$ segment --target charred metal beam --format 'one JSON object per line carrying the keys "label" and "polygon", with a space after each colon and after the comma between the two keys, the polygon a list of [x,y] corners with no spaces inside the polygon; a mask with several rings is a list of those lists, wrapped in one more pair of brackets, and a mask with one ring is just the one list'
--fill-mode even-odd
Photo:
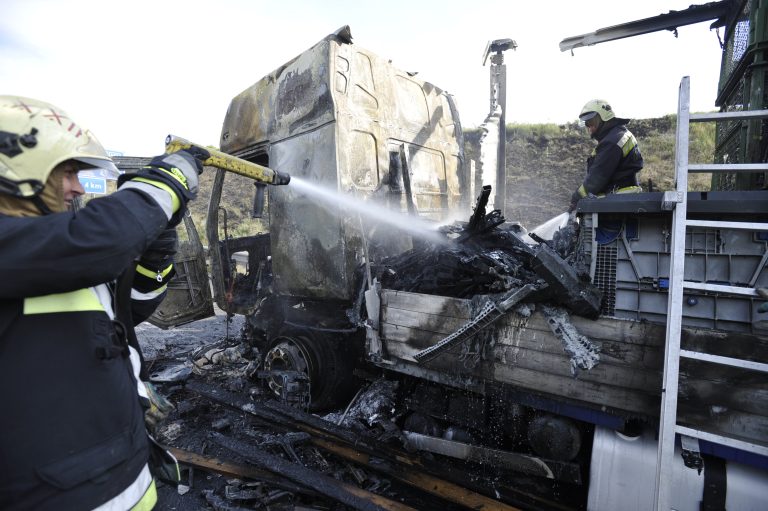
{"label": "charred metal beam", "polygon": [[489,113],[493,113],[498,109],[500,113],[497,151],[496,188],[496,195],[494,201],[495,208],[499,210],[502,217],[506,210],[506,114],[506,66],[504,62],[504,52],[510,49],[514,50],[518,47],[514,40],[507,38],[492,41],[487,44],[483,59],[484,66],[489,55],[491,59],[490,74],[490,108]]}
{"label": "charred metal beam", "polygon": [[712,2],[701,5],[692,5],[687,9],[679,11],[670,11],[669,13],[621,24],[599,29],[594,32],[566,38],[559,43],[560,50],[565,51],[577,48],[664,30],[675,31],[679,27],[716,19],[711,28],[724,25],[725,17],[734,4],[734,0],[725,0],[718,2]]}
{"label": "charred metal beam", "polygon": [[522,473],[544,478],[558,480],[572,484],[581,484],[580,465],[573,463],[550,460],[508,451],[504,451],[431,436],[413,432],[404,432],[410,446],[420,450],[425,450],[433,453],[482,464],[489,463],[495,466],[501,466]]}

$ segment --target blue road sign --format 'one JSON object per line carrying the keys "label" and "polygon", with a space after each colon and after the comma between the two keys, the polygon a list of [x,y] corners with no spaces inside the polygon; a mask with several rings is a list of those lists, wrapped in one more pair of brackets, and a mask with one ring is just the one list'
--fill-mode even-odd
{"label": "blue road sign", "polygon": [[79,177],[80,182],[84,189],[85,193],[100,194],[107,194],[106,179],[102,178],[88,177]]}

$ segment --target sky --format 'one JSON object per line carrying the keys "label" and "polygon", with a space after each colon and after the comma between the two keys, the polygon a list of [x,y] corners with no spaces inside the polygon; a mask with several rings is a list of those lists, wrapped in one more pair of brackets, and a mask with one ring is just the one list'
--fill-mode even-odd
{"label": "sky", "polygon": [[96,135],[106,148],[130,156],[150,156],[163,153],[165,136],[170,133],[204,145],[218,146],[221,127],[230,99],[343,25],[350,25],[354,43],[392,61],[394,65],[453,94],[465,129],[479,126],[489,111],[489,63],[483,68],[482,55],[488,40],[512,38],[519,47],[504,54],[507,71],[507,123],[562,123],[575,121],[582,106],[591,98],[606,98],[620,117],[649,118],[677,112],[678,85],[683,76],[691,76],[691,110],[714,111],[721,54],[718,37],[706,22],[679,28],[677,38],[667,30],[561,53],[558,43],[565,38],[699,4],[705,0],[645,0],[636,3],[611,0],[442,0],[390,0],[383,2],[360,0],[219,0],[213,1],[137,0],[0,0],[0,93],[37,98],[55,104]]}

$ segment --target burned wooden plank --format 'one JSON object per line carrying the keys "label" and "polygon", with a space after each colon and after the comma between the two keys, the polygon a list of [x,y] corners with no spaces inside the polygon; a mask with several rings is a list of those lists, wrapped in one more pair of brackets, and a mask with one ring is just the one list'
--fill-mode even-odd
{"label": "burned wooden plank", "polygon": [[[555,354],[542,351],[526,350],[518,350],[514,352],[510,349],[494,351],[497,358],[493,363],[508,367],[511,372],[518,368],[539,372],[539,381],[553,375],[564,377],[570,377],[575,380],[573,385],[576,389],[581,381],[607,385],[606,392],[610,392],[613,385],[646,392],[653,390],[660,391],[662,379],[661,372],[607,363],[602,363],[587,371],[580,371],[577,378],[573,378],[571,359],[563,354]],[[495,376],[503,374],[496,370]],[[535,386],[535,381],[530,383]],[[499,383],[505,383],[502,379]]]}
{"label": "burned wooden plank", "polygon": [[[664,333],[663,326],[626,320],[607,319],[589,320],[573,315],[570,320],[579,333],[584,334],[600,347],[601,358],[606,362],[621,363],[646,369],[660,370],[663,364],[663,351]],[[465,321],[458,317],[446,318],[439,332],[425,330],[424,325],[430,324],[419,311],[405,309],[406,303],[397,303],[401,310],[411,312],[388,315],[388,305],[382,305],[383,316],[406,325],[382,321],[380,328],[380,334],[390,355],[412,361],[415,353],[439,342],[446,333],[455,331]],[[493,338],[498,349],[505,347],[510,354],[524,350],[545,351],[551,353],[563,353],[563,346],[552,333],[546,318],[538,311],[524,317],[513,310],[487,331]],[[429,302],[435,296],[410,293],[409,303]],[[450,299],[463,304],[467,311],[470,307],[470,300]],[[401,320],[408,317],[408,321]]]}
{"label": "burned wooden plank", "polygon": [[700,329],[684,328],[681,335],[682,348],[694,351],[757,362],[765,362],[768,358],[768,338],[764,335],[756,335]]}
{"label": "burned wooden plank", "polygon": [[680,399],[686,399],[711,409],[713,414],[717,414],[719,410],[735,410],[765,416],[768,409],[768,380],[763,373],[744,369],[688,359],[681,362],[681,370]]}
{"label": "burned wooden plank", "polygon": [[[624,366],[631,369],[651,370],[660,374],[663,363],[663,351],[658,339],[638,337],[632,337],[623,333],[618,329],[610,328],[608,321],[598,320],[599,326],[604,326],[605,330],[587,329],[593,336],[586,335],[600,348],[601,364],[609,363],[619,366]],[[528,351],[533,351],[560,354],[564,353],[562,345],[551,332],[543,315],[537,312],[527,318],[514,315],[503,319],[492,333],[497,341],[494,350],[502,354],[498,358],[513,360],[524,355]],[[578,318],[572,318],[574,327],[581,333],[585,333],[583,327],[593,325],[577,322]],[[636,329],[637,333],[648,333],[648,329]]]}
{"label": "burned wooden plank", "polygon": [[700,400],[686,400],[679,401],[678,414],[678,423],[682,425],[716,434],[723,435],[759,445],[768,447],[768,417],[710,405]]}
{"label": "burned wooden plank", "polygon": [[592,408],[607,408],[625,414],[639,414],[649,417],[657,416],[660,408],[660,394],[659,389],[636,390],[625,387],[622,382],[615,382],[615,386],[605,382],[596,383],[579,379],[575,379],[571,376],[562,376],[516,366],[512,367],[498,364],[494,366],[495,380],[535,393],[542,393],[553,397],[560,401],[567,399]]}
{"label": "burned wooden plank", "polygon": [[310,488],[298,485],[284,478],[277,477],[272,473],[268,471],[259,469],[250,465],[245,465],[226,460],[222,460],[218,458],[206,456],[186,450],[169,447],[168,449],[181,464],[203,469],[204,470],[221,474],[226,476],[261,481],[269,484],[275,487],[287,490],[296,493],[300,493],[312,496],[318,496],[319,494]]}
{"label": "burned wooden plank", "polygon": [[452,317],[402,309],[388,307],[382,310],[381,321],[388,324],[393,325],[411,328],[417,328],[421,330],[447,335],[453,332],[461,325],[468,321],[464,319]]}
{"label": "burned wooden plank", "polygon": [[489,301],[487,304],[472,320],[450,335],[446,337],[437,344],[421,351],[413,356],[419,363],[427,363],[452,347],[468,340],[479,332],[493,323],[503,316],[514,306],[536,289],[534,285],[528,284],[511,293],[502,300],[497,303]]}
{"label": "burned wooden plank", "polygon": [[[294,430],[298,429],[312,434],[311,442],[315,445],[352,461],[363,464],[374,470],[396,478],[405,483],[449,501],[463,505],[472,509],[487,510],[513,511],[517,509],[478,492],[493,493],[494,481],[486,481],[458,468],[448,469],[441,463],[424,460],[360,433],[354,434],[349,430],[302,411],[274,401],[254,402],[244,397],[220,390],[214,391],[210,386],[192,382],[186,386],[200,395],[244,411],[261,419],[270,417],[274,427],[290,427]],[[437,473],[441,477],[436,477],[430,473]]]}
{"label": "burned wooden plank", "polygon": [[467,319],[471,319],[471,312],[468,300],[443,296],[427,295],[402,291],[398,291],[383,289],[381,293],[381,304],[390,308],[401,309],[431,314]]}
{"label": "burned wooden plank", "polygon": [[453,483],[433,477],[423,471],[401,465],[388,463],[384,460],[374,458],[351,448],[332,444],[326,441],[320,440],[316,443],[325,449],[351,461],[361,464],[439,497],[464,506],[470,509],[476,510],[521,511],[516,508],[505,504]]}
{"label": "burned wooden plank", "polygon": [[270,454],[250,444],[233,439],[217,433],[211,433],[211,438],[218,444],[236,453],[251,463],[271,472],[282,475],[298,484],[312,488],[317,492],[336,501],[360,511],[416,511],[412,508],[351,485],[337,480]]}

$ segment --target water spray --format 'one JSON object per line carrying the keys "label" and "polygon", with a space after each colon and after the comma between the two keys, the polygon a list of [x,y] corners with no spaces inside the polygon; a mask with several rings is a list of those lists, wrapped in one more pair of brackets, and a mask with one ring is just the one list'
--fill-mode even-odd
{"label": "water spray", "polygon": [[387,207],[357,198],[352,195],[327,188],[293,176],[288,186],[297,193],[302,193],[308,195],[329,205],[336,206],[356,212],[362,217],[373,221],[390,225],[410,234],[434,243],[447,243],[447,238],[438,231],[438,225],[412,215],[407,215]]}

